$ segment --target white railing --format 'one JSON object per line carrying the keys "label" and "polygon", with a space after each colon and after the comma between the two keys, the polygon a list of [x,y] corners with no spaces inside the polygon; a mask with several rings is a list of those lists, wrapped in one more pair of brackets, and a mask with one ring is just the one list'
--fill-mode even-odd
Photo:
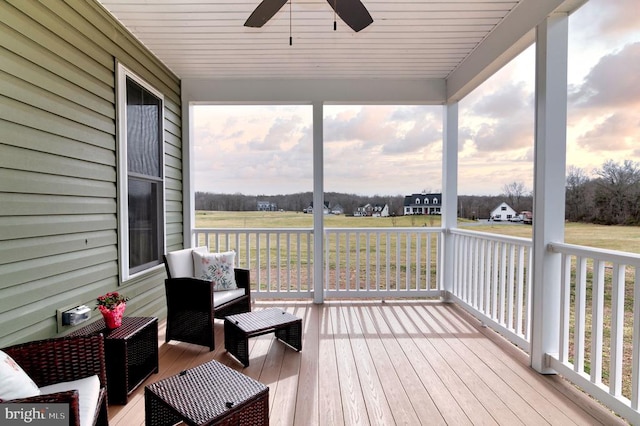
{"label": "white railing", "polygon": [[207,245],[212,252],[218,252],[234,250],[236,254],[236,267],[250,269],[253,297],[311,297],[313,289],[312,255],[313,241],[313,229],[288,228],[284,229],[265,228],[261,229],[225,229],[199,228],[192,231],[197,245]]}
{"label": "white railing", "polygon": [[456,229],[451,231],[454,259],[452,263],[454,270],[451,279],[451,288],[452,296],[455,300],[483,322],[528,352],[530,344],[529,338],[531,326],[532,244],[531,240],[479,232]]}
{"label": "white railing", "polygon": [[549,246],[550,251],[561,254],[561,312],[559,354],[546,354],[551,367],[620,414],[633,424],[640,424],[640,415],[638,411],[640,400],[640,275],[640,255],[566,244],[554,243]]}
{"label": "white railing", "polygon": [[[326,297],[413,297],[440,296],[441,287],[439,270],[442,232],[441,228],[326,228],[325,232],[324,289]],[[192,231],[197,245],[207,245],[211,251],[236,251],[237,267],[250,269],[254,298],[284,297],[311,297],[313,290],[313,229],[274,228],[254,229],[227,229],[197,228]]]}
{"label": "white railing", "polygon": [[329,297],[434,297],[441,296],[440,268],[442,228],[387,228],[367,228],[345,229],[341,228],[325,229],[325,294]]}

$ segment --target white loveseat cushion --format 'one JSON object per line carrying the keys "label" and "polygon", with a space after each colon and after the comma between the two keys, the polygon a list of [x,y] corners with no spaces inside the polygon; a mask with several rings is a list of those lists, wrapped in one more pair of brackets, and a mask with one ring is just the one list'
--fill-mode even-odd
{"label": "white loveseat cushion", "polygon": [[237,298],[241,297],[245,295],[245,290],[241,288],[233,290],[216,291],[214,294],[214,309],[221,305]]}
{"label": "white loveseat cushion", "polygon": [[6,353],[0,350],[0,399],[5,401],[22,398],[27,398],[39,395],[40,392],[37,386],[33,381],[15,361]]}
{"label": "white loveseat cushion", "polygon": [[194,269],[193,252],[204,254],[209,252],[208,247],[206,246],[200,246],[200,247],[184,249],[171,252],[166,254],[166,260],[172,278],[195,278]]}
{"label": "white loveseat cushion", "polygon": [[89,426],[93,424],[99,398],[100,382],[97,374],[89,377],[69,382],[63,382],[47,386],[40,388],[40,393],[43,395],[74,390],[78,391],[80,421],[80,426]]}

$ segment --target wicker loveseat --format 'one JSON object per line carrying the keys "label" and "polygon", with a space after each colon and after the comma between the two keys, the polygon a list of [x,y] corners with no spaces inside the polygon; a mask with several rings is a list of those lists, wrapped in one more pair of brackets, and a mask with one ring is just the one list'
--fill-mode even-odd
{"label": "wicker loveseat", "polygon": [[227,316],[251,311],[250,277],[249,270],[237,268],[233,268],[237,290],[216,291],[214,282],[195,278],[193,253],[204,254],[210,253],[207,246],[180,250],[168,253],[163,257],[168,277],[165,281],[166,298],[167,304],[166,341],[174,340],[196,344],[209,347],[211,351],[215,349],[214,332],[214,318],[223,319]]}
{"label": "wicker loveseat", "polygon": [[[94,413],[88,412],[88,418],[93,418],[93,425],[108,425],[108,419],[106,385],[106,374],[103,335],[89,336],[65,337],[34,341],[1,349],[14,360],[39,388],[88,378],[95,375],[99,379],[100,387]],[[79,395],[77,389],[52,393],[45,393],[27,398],[6,400],[0,403],[28,403],[32,404],[61,403],[69,403],[69,425],[78,426],[88,426],[81,423]]]}

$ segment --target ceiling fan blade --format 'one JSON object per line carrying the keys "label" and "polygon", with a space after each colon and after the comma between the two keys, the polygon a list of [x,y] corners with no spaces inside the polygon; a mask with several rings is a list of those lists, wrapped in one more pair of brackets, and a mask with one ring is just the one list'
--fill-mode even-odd
{"label": "ceiling fan blade", "polygon": [[356,32],[358,32],[365,28],[373,22],[373,19],[364,5],[360,0],[327,0],[327,1],[343,21]]}
{"label": "ceiling fan blade", "polygon": [[288,0],[263,0],[256,8],[246,21],[244,26],[250,27],[254,27],[258,28],[263,26],[267,22],[286,4]]}

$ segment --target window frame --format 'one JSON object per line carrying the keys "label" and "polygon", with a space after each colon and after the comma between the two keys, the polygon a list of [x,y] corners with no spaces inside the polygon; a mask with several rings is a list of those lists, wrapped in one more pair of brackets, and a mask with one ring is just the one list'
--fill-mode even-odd
{"label": "window frame", "polygon": [[[118,211],[118,240],[120,284],[162,267],[162,256],[166,251],[166,186],[165,163],[165,102],[164,95],[154,87],[122,64],[117,62],[116,96],[117,140],[117,185],[118,193],[117,197]],[[160,177],[157,181],[159,185],[158,216],[158,235],[162,241],[158,241],[159,258],[149,263],[133,268],[129,268],[129,178],[146,176],[128,172],[127,140],[127,79],[129,79],[160,100],[160,123],[159,127],[160,141],[160,147],[159,151],[160,159],[159,169]]]}

